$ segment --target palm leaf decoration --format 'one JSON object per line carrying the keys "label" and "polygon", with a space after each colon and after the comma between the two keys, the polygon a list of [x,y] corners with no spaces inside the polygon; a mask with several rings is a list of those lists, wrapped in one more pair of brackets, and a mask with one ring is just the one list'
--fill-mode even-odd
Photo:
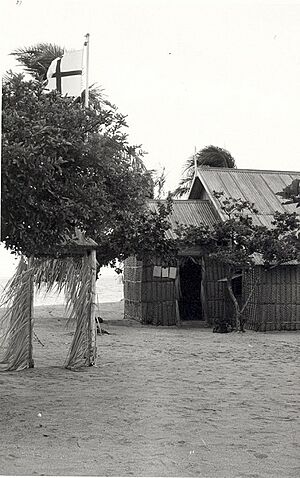
{"label": "palm leaf decoration", "polygon": [[91,310],[93,298],[92,293],[92,271],[87,257],[83,257],[82,260],[79,282],[76,288],[70,281],[67,286],[68,307],[70,311],[70,319],[76,320],[76,329],[66,362],[65,367],[71,369],[78,369],[79,367],[93,365],[96,355],[96,339],[90,335],[95,333],[95,325],[94,321],[91,328],[90,324]]}
{"label": "palm leaf decoration", "polygon": [[34,280],[37,291],[44,285],[47,293],[53,288],[60,292],[65,291],[67,299],[67,308],[70,315],[68,320],[76,323],[75,333],[65,365],[66,368],[73,369],[94,364],[96,356],[96,336],[95,323],[91,315],[92,306],[94,299],[92,287],[92,279],[94,272],[88,254],[82,257],[54,258],[35,258],[29,267],[27,261],[22,257],[15,274],[5,289],[2,306],[7,306],[8,308],[0,320],[0,349],[2,353],[0,357],[0,371],[19,370],[29,367],[30,330],[29,323],[31,319],[30,289]]}
{"label": "palm leaf decoration", "polygon": [[211,145],[204,148],[194,155],[189,158],[184,165],[182,174],[183,174],[178,186],[172,194],[176,197],[180,197],[188,193],[191,187],[193,181],[195,170],[195,158],[198,165],[196,166],[200,168],[204,166],[215,167],[232,168],[236,168],[236,164],[234,159],[230,153],[225,149],[215,146]]}
{"label": "palm leaf decoration", "polygon": [[29,350],[31,345],[29,322],[31,313],[30,294],[30,289],[32,285],[33,270],[28,267],[28,262],[21,258],[15,274],[4,290],[5,300],[2,305],[8,308],[0,320],[0,349],[1,353],[0,360],[0,371],[20,370],[31,367]]}
{"label": "palm leaf decoration", "polygon": [[20,63],[25,67],[24,70],[28,73],[32,75],[36,80],[42,81],[46,80],[47,71],[51,63],[54,59],[62,56],[64,52],[64,48],[55,44],[49,43],[39,43],[30,47],[17,49],[11,53],[17,60]]}
{"label": "palm leaf decoration", "polygon": [[74,336],[66,362],[65,367],[71,369],[77,369],[81,367],[91,365],[95,362],[96,354],[96,334],[94,320],[91,324],[91,311],[92,303],[94,299],[92,291],[92,278],[94,271],[92,270],[88,254],[81,257],[70,257],[62,259],[56,259],[52,258],[48,259],[36,260],[36,265],[35,284],[38,290],[42,285],[46,285],[46,291],[50,291],[53,287],[59,292],[64,291],[67,299],[67,309],[69,313],[69,321],[74,321],[76,325]]}

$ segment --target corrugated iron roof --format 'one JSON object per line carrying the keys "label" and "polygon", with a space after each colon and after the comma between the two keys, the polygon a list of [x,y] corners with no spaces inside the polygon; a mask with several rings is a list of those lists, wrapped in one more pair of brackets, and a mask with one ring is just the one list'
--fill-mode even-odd
{"label": "corrugated iron roof", "polygon": [[[190,225],[198,226],[203,223],[206,225],[211,226],[219,220],[219,218],[212,205],[208,200],[173,200],[173,209],[169,218],[171,225],[171,230],[167,232],[167,237],[172,238],[176,237],[173,231],[177,226],[177,224]],[[150,210],[158,212],[158,202],[166,204],[166,201],[162,200],[157,201],[152,199],[149,203]]]}
{"label": "corrugated iron roof", "polygon": [[224,217],[223,213],[220,208],[220,203],[213,195],[213,191],[223,191],[227,197],[240,198],[254,203],[259,212],[253,218],[255,224],[260,225],[271,226],[272,217],[276,211],[285,212],[297,212],[300,216],[300,209],[292,204],[284,206],[282,197],[276,195],[276,193],[281,191],[287,186],[291,184],[293,180],[300,178],[300,172],[256,170],[220,168],[202,167],[198,169],[198,177],[221,217]]}

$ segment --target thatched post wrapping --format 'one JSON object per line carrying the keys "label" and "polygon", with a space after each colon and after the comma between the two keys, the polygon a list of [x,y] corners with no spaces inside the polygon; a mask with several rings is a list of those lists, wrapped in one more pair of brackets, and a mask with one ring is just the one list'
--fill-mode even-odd
{"label": "thatched post wrapping", "polygon": [[[29,261],[22,256],[16,271],[13,277],[6,286],[2,306],[6,305],[6,310],[0,321],[0,371],[22,370],[26,368],[32,368],[34,364],[32,353],[32,342],[33,330],[32,326],[33,308],[33,259]],[[31,268],[29,263],[31,261]]]}
{"label": "thatched post wrapping", "polygon": [[89,328],[89,348],[90,352],[89,357],[89,366],[94,365],[96,360],[97,355],[96,330],[95,314],[96,298],[96,272],[97,266],[96,251],[92,250],[89,255],[91,272],[91,277],[90,288],[91,286],[90,295],[90,314],[89,321],[90,319]]}
{"label": "thatched post wrapping", "polygon": [[34,279],[33,275],[30,270],[33,268],[34,261],[34,257],[32,255],[28,260],[28,269],[30,274],[28,284],[28,299],[29,303],[28,324],[28,368],[34,368],[33,351],[33,327],[34,305]]}

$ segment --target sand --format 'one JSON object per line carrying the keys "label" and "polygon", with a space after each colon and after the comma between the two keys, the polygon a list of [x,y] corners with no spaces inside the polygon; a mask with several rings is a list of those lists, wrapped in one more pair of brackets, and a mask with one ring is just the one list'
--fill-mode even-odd
{"label": "sand", "polygon": [[0,473],[8,475],[170,476],[225,477],[300,477],[299,413],[299,376],[296,365],[299,349],[299,332],[213,334],[210,329],[142,326],[135,322],[122,320],[122,302],[101,305],[101,315],[107,321],[102,325],[111,334],[98,336],[98,367],[91,367],[77,373],[62,368],[73,333],[65,328],[64,309],[60,306],[36,307],[36,333],[45,346],[34,340],[35,369],[0,374],[1,397],[0,402]]}

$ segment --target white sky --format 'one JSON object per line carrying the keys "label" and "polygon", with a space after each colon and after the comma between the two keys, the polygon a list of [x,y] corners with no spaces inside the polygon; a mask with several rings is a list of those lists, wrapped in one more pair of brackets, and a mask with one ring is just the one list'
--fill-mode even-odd
{"label": "white sky", "polygon": [[193,152],[211,144],[228,149],[236,160],[238,168],[300,170],[300,145],[299,136],[300,114],[300,1],[242,0],[238,1],[160,0],[0,0],[0,54],[2,72],[13,66],[15,61],[7,55],[15,48],[29,46],[38,42],[53,42],[70,49],[81,49],[86,32],[90,33],[90,81],[103,87],[107,96],[127,117],[131,143],[142,144],[147,153],[145,162],[148,168],[166,167],[168,178],[167,188],[174,189],[179,179],[183,163]]}

